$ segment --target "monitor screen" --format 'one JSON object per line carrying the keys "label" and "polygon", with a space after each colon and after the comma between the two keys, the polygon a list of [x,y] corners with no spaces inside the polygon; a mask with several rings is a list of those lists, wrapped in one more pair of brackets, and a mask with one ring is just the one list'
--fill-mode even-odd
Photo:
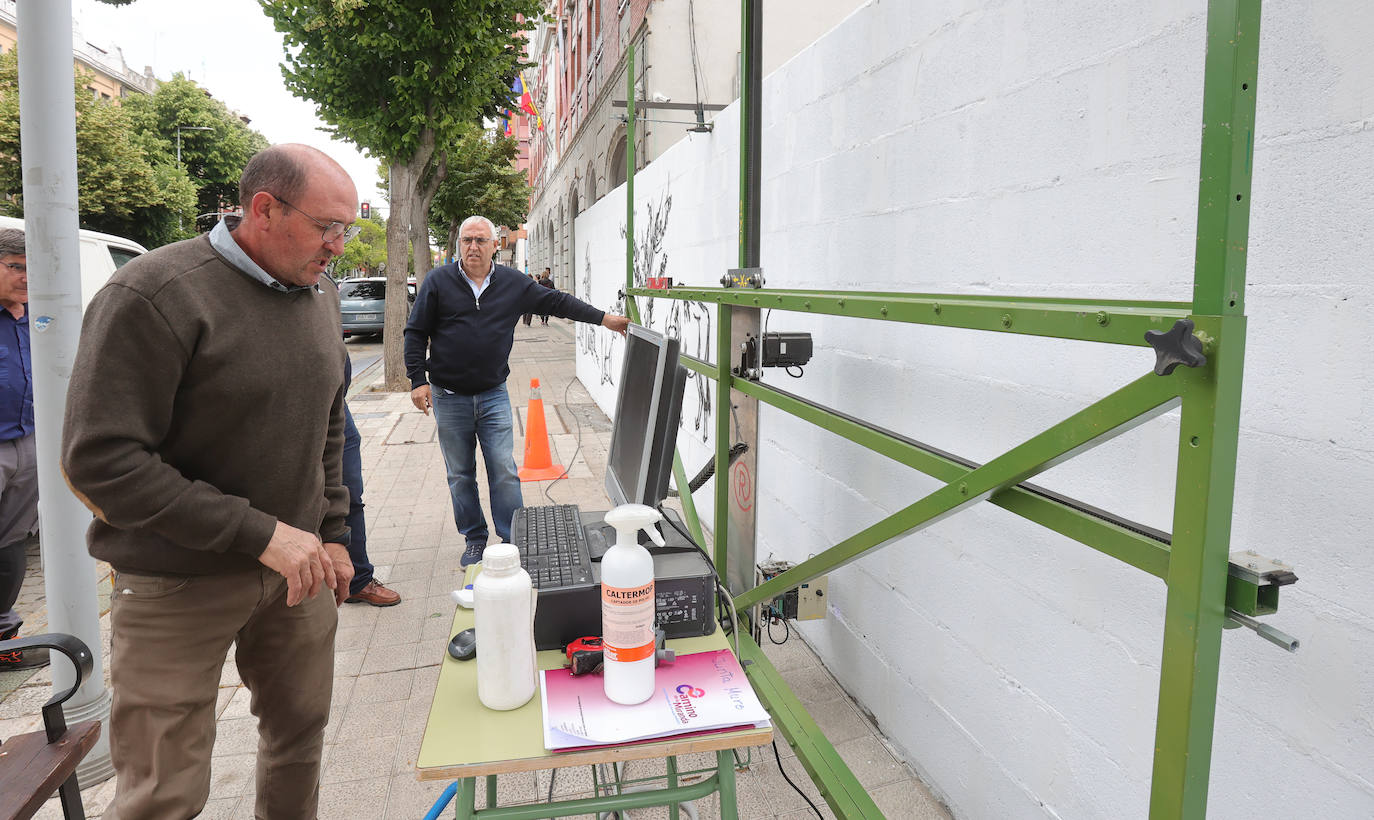
{"label": "monitor screen", "polygon": [[679,342],[637,325],[631,325],[627,334],[606,473],[606,490],[615,504],[638,503],[655,506],[665,499],[672,465],[686,372],[679,364]]}

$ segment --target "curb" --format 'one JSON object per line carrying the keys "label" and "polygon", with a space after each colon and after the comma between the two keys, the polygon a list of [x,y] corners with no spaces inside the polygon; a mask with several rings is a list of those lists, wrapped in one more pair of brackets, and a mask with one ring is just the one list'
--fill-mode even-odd
{"label": "curb", "polygon": [[357,394],[369,389],[372,383],[378,380],[384,372],[384,355],[379,357],[372,363],[355,375],[346,393],[346,400],[351,399]]}

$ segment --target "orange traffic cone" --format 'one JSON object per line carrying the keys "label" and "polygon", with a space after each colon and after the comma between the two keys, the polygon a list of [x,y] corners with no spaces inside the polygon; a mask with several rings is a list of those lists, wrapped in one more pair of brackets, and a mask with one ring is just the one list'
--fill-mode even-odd
{"label": "orange traffic cone", "polygon": [[549,480],[561,477],[566,471],[564,467],[552,463],[543,404],[539,388],[539,379],[531,379],[531,395],[527,413],[524,462],[518,473],[522,482]]}

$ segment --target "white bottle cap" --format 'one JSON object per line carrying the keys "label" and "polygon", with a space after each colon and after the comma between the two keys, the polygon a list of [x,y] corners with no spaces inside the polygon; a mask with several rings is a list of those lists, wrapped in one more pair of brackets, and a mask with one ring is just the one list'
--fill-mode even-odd
{"label": "white bottle cap", "polygon": [[486,545],[482,555],[483,572],[492,572],[509,571],[519,569],[521,565],[518,549],[514,545],[501,543]]}

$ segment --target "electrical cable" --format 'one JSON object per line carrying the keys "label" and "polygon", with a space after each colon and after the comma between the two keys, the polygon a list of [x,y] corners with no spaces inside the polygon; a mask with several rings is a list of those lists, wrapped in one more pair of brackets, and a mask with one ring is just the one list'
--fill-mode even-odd
{"label": "electrical cable", "polygon": [[795,784],[787,774],[783,766],[775,739],[772,743],[773,749],[779,770],[785,780],[807,803],[816,814],[818,818],[824,819],[820,811],[807,795]]}
{"label": "electrical cable", "polygon": [[689,533],[667,514],[661,501],[656,507],[665,520],[697,550],[711,567],[717,590],[725,598],[728,603],[731,614],[731,623],[730,632],[734,639],[736,657],[741,659],[738,634],[738,614],[732,597],[722,582],[714,562],[706,552],[692,537]]}
{"label": "electrical cable", "polygon": [[732,621],[732,628],[731,633],[734,643],[736,656],[743,665],[742,655],[740,649],[739,640],[738,615],[733,597],[725,587],[718,579],[717,584],[717,589],[725,598],[728,602]]}
{"label": "electrical cable", "polygon": [[692,64],[695,100],[698,108],[702,105],[702,94],[699,80],[702,76],[700,66],[695,27],[694,0],[688,0],[687,9],[687,18],[689,37],[690,56]]}
{"label": "electrical cable", "polygon": [[732,419],[735,429],[735,437],[742,441],[744,437],[742,434],[742,429],[737,414],[737,406],[732,403],[731,406],[731,413]]}
{"label": "electrical cable", "polygon": [[[802,378],[804,371],[803,367],[800,365],[790,365],[784,368],[786,373],[794,378]],[[792,371],[795,366],[797,372],[793,375]]]}
{"label": "electrical cable", "polygon": [[[689,492],[694,493],[712,477],[716,470],[716,460],[714,455],[701,469],[698,473],[688,484]],[[748,451],[748,445],[743,442],[738,442],[730,448],[728,455],[727,470],[741,456]]]}
{"label": "electrical cable", "polygon": [[[767,631],[768,637],[771,643],[775,645],[783,645],[790,637],[790,626],[786,619],[775,613],[771,613],[771,617],[768,618]],[[774,638],[773,631],[773,624],[780,621],[784,627],[784,638],[780,641]]]}
{"label": "electrical cable", "polygon": [[[569,412],[573,415],[577,424],[576,447],[573,455],[560,475],[545,485],[542,492],[551,504],[557,504],[550,493],[552,486],[561,480],[569,476],[569,472],[577,457],[580,452],[582,441],[582,427],[579,414],[573,413],[570,408]],[[574,380],[570,379],[564,386],[562,406],[570,407],[568,402],[569,390]]]}

